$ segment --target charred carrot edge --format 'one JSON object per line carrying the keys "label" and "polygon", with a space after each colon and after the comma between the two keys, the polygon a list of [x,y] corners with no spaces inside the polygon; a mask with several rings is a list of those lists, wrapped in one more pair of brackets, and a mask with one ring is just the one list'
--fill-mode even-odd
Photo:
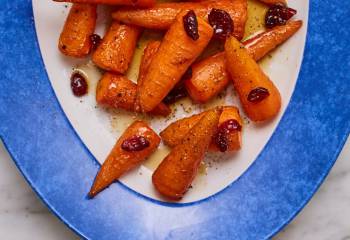
{"label": "charred carrot edge", "polygon": [[[174,147],[179,144],[180,144],[183,139],[192,127],[196,125],[201,118],[207,113],[207,111],[202,113],[191,116],[186,118],[180,119],[176,121],[171,124],[160,133],[161,138],[166,145],[170,147]],[[218,127],[220,127],[220,125],[228,120],[235,120],[241,125],[241,130],[237,131],[233,131],[227,134],[227,141],[228,139],[227,146],[228,146],[227,151],[237,151],[241,148],[242,142],[241,138],[243,125],[243,122],[240,116],[239,111],[236,107],[232,106],[225,106],[220,116]],[[213,140],[210,145],[209,150],[215,152],[220,151],[213,138]]]}
{"label": "charred carrot edge", "polygon": [[[134,106],[136,97],[137,85],[133,82],[124,76],[110,73],[106,72],[100,80],[97,87],[96,94],[96,100],[98,104],[111,108],[122,109],[129,111],[135,111]],[[171,111],[169,107],[162,103],[160,103],[150,114],[154,115],[158,115],[165,116],[169,115]]]}
{"label": "charred carrot edge", "polygon": [[153,184],[158,192],[169,199],[178,200],[184,196],[195,177],[198,171],[199,166],[204,157],[217,126],[222,109],[215,109],[206,113],[199,121],[188,133],[180,144],[173,148],[169,154],[161,163],[153,174],[152,179]]}
{"label": "charred carrot edge", "polygon": [[156,0],[136,0],[138,1],[132,0],[55,0],[53,1],[60,2],[65,2],[80,3],[97,4],[116,5],[120,5],[138,7],[151,7],[155,5]]}
{"label": "charred carrot edge", "polygon": [[137,42],[141,30],[137,27],[132,26],[122,25],[117,22],[113,22],[108,31],[97,48],[93,55],[92,59],[95,64],[104,70],[122,74],[127,71],[133,56]]}
{"label": "charred carrot edge", "polygon": [[237,39],[230,37],[225,44],[225,51],[227,62],[227,68],[232,78],[235,89],[237,92],[244,110],[250,119],[257,122],[266,121],[274,117],[279,113],[281,106],[281,97],[279,91],[270,79],[264,73],[254,59],[250,56],[246,50]]}
{"label": "charred carrot edge", "polygon": [[59,39],[58,48],[63,54],[68,56],[80,58],[85,57],[89,54],[92,47],[92,43],[89,37],[94,33],[96,22],[97,16],[96,9],[96,5],[86,4],[73,4],[71,8],[63,29]]}
{"label": "charred carrot edge", "polygon": [[[156,150],[160,143],[160,139],[158,135],[144,122],[140,121],[136,121],[129,127],[119,139],[103,164],[97,175],[89,193],[90,198],[97,196],[96,195],[115,181],[121,176],[130,170],[136,167]],[[143,137],[148,142],[148,146],[143,149],[135,151],[126,150],[121,147],[124,141],[129,139],[133,137]]]}
{"label": "charred carrot edge", "polygon": [[[229,83],[230,78],[226,69],[226,64],[225,53],[221,52],[196,63],[192,67],[192,78],[186,79],[185,83],[186,89],[192,99],[197,102],[204,103],[210,100],[223,90]],[[261,33],[243,42],[249,54],[257,61],[263,58],[267,54],[283,43],[296,33],[302,26],[302,20],[298,20],[296,21],[289,21],[285,26],[279,26]]]}
{"label": "charred carrot edge", "polygon": [[198,28],[199,38],[195,40],[188,36],[184,28],[184,23],[183,18],[189,11],[185,11],[180,13],[166,34],[161,44],[150,65],[146,75],[141,85],[139,85],[136,105],[140,108],[142,112],[148,112],[153,110],[167,95],[171,90],[179,81],[188,68],[202,52],[209,42],[213,34],[213,30],[210,25],[200,18],[197,18],[198,22]]}
{"label": "charred carrot edge", "polygon": [[113,13],[113,18],[118,21],[146,28],[155,29],[168,29],[174,21],[176,17],[181,11],[190,9],[195,11],[198,17],[207,19],[208,15],[213,8],[224,10],[229,13],[234,23],[234,31],[233,36],[239,39],[243,38],[245,24],[247,20],[247,0],[207,0],[209,1],[191,2],[183,2],[161,3],[156,4],[154,7],[146,9],[137,9],[127,8],[119,9]]}

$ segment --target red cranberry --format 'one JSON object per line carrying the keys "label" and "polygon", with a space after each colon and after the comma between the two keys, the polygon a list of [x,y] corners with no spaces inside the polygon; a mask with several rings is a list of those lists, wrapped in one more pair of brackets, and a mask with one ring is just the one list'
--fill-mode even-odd
{"label": "red cranberry", "polygon": [[87,82],[85,78],[81,73],[77,72],[76,72],[72,74],[71,79],[71,88],[75,96],[80,97],[86,94],[87,94],[88,90],[88,86]]}
{"label": "red cranberry", "polygon": [[148,140],[142,136],[133,136],[123,141],[122,145],[121,146],[122,149],[129,152],[141,151],[148,147],[149,147],[150,144]]}
{"label": "red cranberry", "polygon": [[267,28],[271,28],[280,25],[285,25],[288,20],[294,16],[297,12],[295,9],[289,8],[288,7],[281,4],[278,4],[271,6],[267,12],[265,18],[265,24]]}
{"label": "red cranberry", "polygon": [[228,149],[228,141],[227,134],[219,131],[215,134],[214,139],[214,141],[216,145],[219,149],[222,152],[226,152]]}
{"label": "red cranberry", "polygon": [[249,102],[256,103],[260,102],[266,98],[270,95],[269,91],[266,88],[260,87],[253,89],[248,95],[247,99]]}
{"label": "red cranberry", "polygon": [[234,24],[232,19],[230,15],[226,11],[218,9],[212,9],[208,17],[209,23],[212,26],[214,30],[214,38],[224,40],[232,34],[234,30]]}
{"label": "red cranberry", "polygon": [[199,38],[198,27],[198,23],[197,18],[194,11],[192,10],[190,10],[183,18],[184,28],[186,32],[187,35],[194,40],[198,40]]}
{"label": "red cranberry", "polygon": [[187,91],[184,85],[180,85],[180,86],[175,88],[164,98],[163,102],[166,104],[172,104],[183,98],[187,96]]}
{"label": "red cranberry", "polygon": [[229,140],[228,138],[228,134],[234,131],[241,131],[242,127],[237,120],[233,119],[231,119],[222,123],[218,128],[217,132],[214,136],[214,142],[221,152],[226,152],[228,149]]}
{"label": "red cranberry", "polygon": [[90,35],[90,40],[92,44],[92,49],[96,49],[100,43],[101,41],[101,37],[97,34],[94,34]]}

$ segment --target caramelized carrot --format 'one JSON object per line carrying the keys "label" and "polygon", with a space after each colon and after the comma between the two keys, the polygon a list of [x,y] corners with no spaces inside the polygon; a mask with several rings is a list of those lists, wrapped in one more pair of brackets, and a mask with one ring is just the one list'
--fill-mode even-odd
{"label": "caramelized carrot", "polygon": [[92,47],[92,43],[90,40],[90,36],[94,33],[96,22],[97,17],[96,10],[96,5],[86,4],[73,4],[70,10],[69,14],[67,18],[62,32],[60,36],[58,46],[60,51],[65,55],[78,58],[85,57],[89,54]]}
{"label": "caramelized carrot", "polygon": [[110,28],[94,53],[92,59],[95,64],[101,68],[105,70],[122,74],[126,72],[132,59],[140,32],[139,28],[132,26],[122,25],[117,22],[113,22]]}
{"label": "caramelized carrot", "polygon": [[238,94],[243,108],[250,119],[257,122],[269,120],[274,117],[279,113],[281,106],[281,97],[278,90],[270,79],[264,73],[254,59],[250,56],[245,48],[241,46],[240,42],[233,37],[230,37],[225,44],[225,50],[227,62],[227,68],[232,78],[236,90]]}
{"label": "caramelized carrot", "polygon": [[164,196],[171,199],[178,200],[184,196],[195,177],[198,171],[199,166],[209,146],[212,137],[217,127],[221,110],[215,109],[206,113],[199,121],[188,133],[180,144],[173,148],[169,155],[164,159],[153,174],[152,179],[154,185],[158,192]]}
{"label": "caramelized carrot", "polygon": [[60,2],[68,2],[79,3],[98,4],[117,5],[121,5],[139,7],[151,7],[155,4],[156,0],[113,0],[55,0],[53,1]]}
{"label": "caramelized carrot", "polygon": [[222,91],[228,85],[230,78],[228,73],[226,69],[226,60],[223,52],[214,55],[196,63],[192,65],[192,76],[185,80],[184,84],[189,95],[195,102],[203,103],[207,102]]}
{"label": "caramelized carrot", "polygon": [[140,108],[142,112],[147,112],[151,111],[162,101],[181,78],[188,68],[202,52],[209,42],[213,34],[213,30],[210,25],[200,18],[197,18],[198,22],[198,28],[199,38],[195,40],[188,36],[184,28],[184,23],[183,18],[189,11],[185,11],[180,13],[166,34],[162,42],[149,67],[147,74],[138,89],[136,105]]}
{"label": "caramelized carrot", "polygon": [[[103,164],[96,177],[92,187],[89,193],[89,197],[93,197],[111,184],[124,174],[139,165],[156,150],[160,142],[160,137],[144,122],[140,121],[136,121],[129,127],[119,139]],[[130,145],[130,141],[132,138],[139,146]]]}
{"label": "caramelized carrot", "polygon": [[156,4],[154,7],[146,9],[132,9],[130,8],[120,9],[113,13],[113,17],[114,19],[125,23],[153,29],[168,29],[175,19],[176,17],[181,11],[190,9],[195,11],[197,16],[206,19],[212,8],[224,10],[229,13],[234,23],[234,31],[233,35],[240,40],[244,34],[244,29],[247,18],[247,0],[207,0],[209,1],[193,2],[182,2],[160,3]]}
{"label": "caramelized carrot", "polygon": [[[96,96],[96,100],[98,104],[111,108],[122,109],[129,111],[135,111],[134,106],[136,97],[137,85],[130,80],[124,76],[110,73],[106,72],[103,76],[99,82],[97,87]],[[165,116],[169,115],[171,111],[167,105],[161,103],[150,113],[154,115],[160,115]]]}
{"label": "caramelized carrot", "polygon": [[249,55],[253,57],[257,62],[264,57],[268,53],[275,49],[278,46],[283,43],[296,33],[302,26],[303,21],[299,20],[295,21],[290,21],[285,25],[281,26],[277,26],[272,29],[268,30],[257,35],[243,42],[247,50]]}
{"label": "caramelized carrot", "polygon": [[[186,79],[185,83],[186,89],[192,99],[197,102],[203,103],[207,102],[221,92],[229,83],[230,78],[226,68],[225,52],[221,52],[196,63],[192,67],[192,78]],[[274,27],[274,28],[261,33],[243,42],[249,55],[251,56],[257,61],[261,59],[278,46],[287,40],[297,32],[302,27],[302,20],[296,21],[289,21],[286,25]]]}
{"label": "caramelized carrot", "polygon": [[[165,144],[170,147],[174,147],[180,143],[187,134],[199,121],[207,112],[202,113],[193,115],[193,116],[181,119],[171,124],[159,134]],[[243,124],[242,120],[240,116],[239,111],[236,107],[229,106],[224,107],[221,115],[220,116],[218,127],[222,124],[229,120],[233,120],[237,122],[242,129]],[[236,151],[240,149],[242,143],[241,138],[242,132],[240,128],[236,131],[231,131],[226,134],[227,142],[227,151]],[[216,152],[220,150],[214,140],[210,144],[209,150]]]}

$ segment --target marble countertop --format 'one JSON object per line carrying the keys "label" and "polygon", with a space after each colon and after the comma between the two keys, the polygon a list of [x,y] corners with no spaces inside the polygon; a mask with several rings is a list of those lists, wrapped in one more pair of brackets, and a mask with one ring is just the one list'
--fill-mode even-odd
{"label": "marble countertop", "polygon": [[[32,240],[30,239],[41,240],[47,239],[54,240],[80,239],[53,215],[48,210],[38,198],[25,181],[20,174],[0,141],[0,190],[2,194],[0,196],[0,227],[1,239],[14,240],[21,239]],[[274,238],[274,240],[292,240],[296,239],[309,240],[350,240],[350,186],[350,138],[347,143],[333,169],[323,185],[314,197],[299,215],[295,218],[293,222]]]}

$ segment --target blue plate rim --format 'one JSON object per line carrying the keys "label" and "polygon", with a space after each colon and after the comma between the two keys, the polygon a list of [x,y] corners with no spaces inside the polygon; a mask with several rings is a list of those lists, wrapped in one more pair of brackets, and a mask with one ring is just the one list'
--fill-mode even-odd
{"label": "blue plate rim", "polygon": [[[323,174],[316,185],[312,191],[308,192],[310,196],[305,199],[301,204],[299,208],[294,213],[285,223],[283,226],[281,226],[274,232],[268,237],[270,237],[283,228],[286,224],[290,222],[293,218],[311,198],[311,197],[317,190],[329,172],[339,154],[341,149],[345,142],[349,133],[349,124],[345,129],[345,133],[338,143],[337,149],[333,153],[333,158],[329,162],[331,163]],[[40,192],[35,185],[31,180],[22,170],[20,164],[20,160],[16,158],[16,155],[12,151],[13,149],[7,145],[6,137],[1,130],[0,135],[6,147],[9,151],[15,162],[17,166],[28,182],[34,190],[51,210],[74,231],[82,236],[88,238],[82,234],[79,230],[69,223],[67,219],[57,211],[54,206],[50,205],[50,204],[45,197],[41,196]],[[281,123],[289,110],[289,106],[280,122]],[[73,127],[70,126],[77,137],[80,138],[76,134]],[[41,66],[45,69],[43,62]],[[293,101],[294,93],[292,97],[291,102]],[[60,109],[61,113],[64,114],[62,109]],[[272,137],[270,138],[274,138],[275,133],[274,133]],[[265,150],[265,147],[262,152],[262,154]],[[85,148],[84,144],[81,145]],[[35,44],[38,44],[37,40]],[[53,94],[53,89],[51,89],[51,90]],[[67,120],[69,125],[70,125],[69,121]],[[270,144],[270,139],[269,142],[267,145]],[[261,156],[259,155],[258,159]],[[304,64],[303,62],[302,68]],[[41,59],[41,54],[40,57]]]}

